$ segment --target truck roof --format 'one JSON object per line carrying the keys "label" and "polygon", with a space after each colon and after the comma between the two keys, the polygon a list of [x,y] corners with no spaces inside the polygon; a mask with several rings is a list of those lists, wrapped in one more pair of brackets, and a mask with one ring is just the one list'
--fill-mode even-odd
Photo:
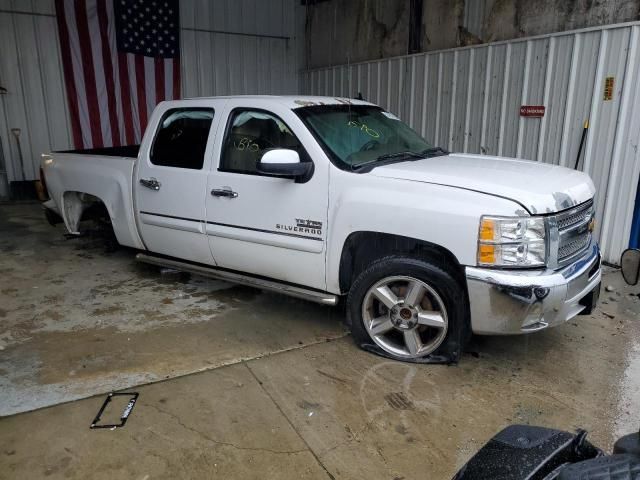
{"label": "truck roof", "polygon": [[324,105],[374,105],[367,101],[344,97],[297,95],[235,95],[233,96],[197,97],[189,98],[185,100],[197,100],[198,98],[217,99],[248,99],[271,100],[283,104],[292,109],[309,106]]}

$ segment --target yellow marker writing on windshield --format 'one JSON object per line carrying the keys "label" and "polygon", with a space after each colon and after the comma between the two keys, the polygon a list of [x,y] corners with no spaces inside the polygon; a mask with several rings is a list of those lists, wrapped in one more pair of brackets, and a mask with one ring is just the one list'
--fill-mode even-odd
{"label": "yellow marker writing on windshield", "polygon": [[379,138],[380,136],[378,132],[373,129],[369,128],[366,124],[351,120],[347,124],[348,126],[357,127],[362,131],[368,135],[374,138]]}

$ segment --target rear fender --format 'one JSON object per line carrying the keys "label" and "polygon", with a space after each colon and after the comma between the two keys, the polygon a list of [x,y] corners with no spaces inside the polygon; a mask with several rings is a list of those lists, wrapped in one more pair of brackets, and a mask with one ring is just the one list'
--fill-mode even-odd
{"label": "rear fender", "polygon": [[[98,203],[104,204],[101,199],[89,194],[78,192],[65,192],[63,195],[63,202],[62,215],[66,228],[70,233],[75,235],[79,234],[79,224],[86,209],[93,204]],[[111,218],[111,213],[107,207],[110,216]]]}
{"label": "rear fender", "polygon": [[70,233],[78,235],[79,223],[88,208],[102,204],[108,213],[114,233],[120,245],[141,249],[145,248],[137,231],[132,192],[132,180],[134,172],[135,159],[130,158],[103,156],[99,155],[59,152],[45,158],[42,164],[50,196]]}

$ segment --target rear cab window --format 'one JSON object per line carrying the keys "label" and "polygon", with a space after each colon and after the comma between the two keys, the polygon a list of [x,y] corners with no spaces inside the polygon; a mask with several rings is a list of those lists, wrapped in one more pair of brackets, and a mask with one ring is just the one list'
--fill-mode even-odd
{"label": "rear cab window", "polygon": [[202,107],[192,107],[190,108],[179,108],[171,109],[164,113],[159,123],[151,149],[150,156],[151,163],[158,166],[162,166],[197,170],[202,169],[204,162],[204,157],[215,109]]}

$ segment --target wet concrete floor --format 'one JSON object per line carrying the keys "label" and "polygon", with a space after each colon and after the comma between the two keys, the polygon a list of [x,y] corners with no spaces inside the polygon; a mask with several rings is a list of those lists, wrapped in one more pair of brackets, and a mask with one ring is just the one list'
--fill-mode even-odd
{"label": "wet concrete floor", "polygon": [[193,277],[173,271],[163,272],[158,268],[135,262],[133,250],[110,248],[103,235],[92,231],[87,237],[66,239],[63,226],[52,227],[45,221],[39,205],[0,206],[0,372],[0,416],[12,414],[109,391],[182,375],[344,336],[348,332],[341,323],[342,314],[333,309],[200,277]]}
{"label": "wet concrete floor", "polygon": [[[618,271],[608,270],[604,283],[615,288],[610,292],[603,290],[599,310],[555,329],[524,337],[475,337],[458,366],[422,366],[392,362],[356,349],[342,324],[343,312],[223,283],[171,273],[136,264],[129,249],[109,250],[100,236],[65,240],[62,228],[47,226],[37,205],[0,206],[0,416],[0,478],[299,478],[382,479],[449,478],[494,433],[510,423],[525,423],[565,429],[586,428],[596,444],[609,449],[616,436],[639,428],[640,368],[639,287],[624,286]],[[89,425],[109,390],[135,389],[141,395],[124,429],[89,431]]]}

